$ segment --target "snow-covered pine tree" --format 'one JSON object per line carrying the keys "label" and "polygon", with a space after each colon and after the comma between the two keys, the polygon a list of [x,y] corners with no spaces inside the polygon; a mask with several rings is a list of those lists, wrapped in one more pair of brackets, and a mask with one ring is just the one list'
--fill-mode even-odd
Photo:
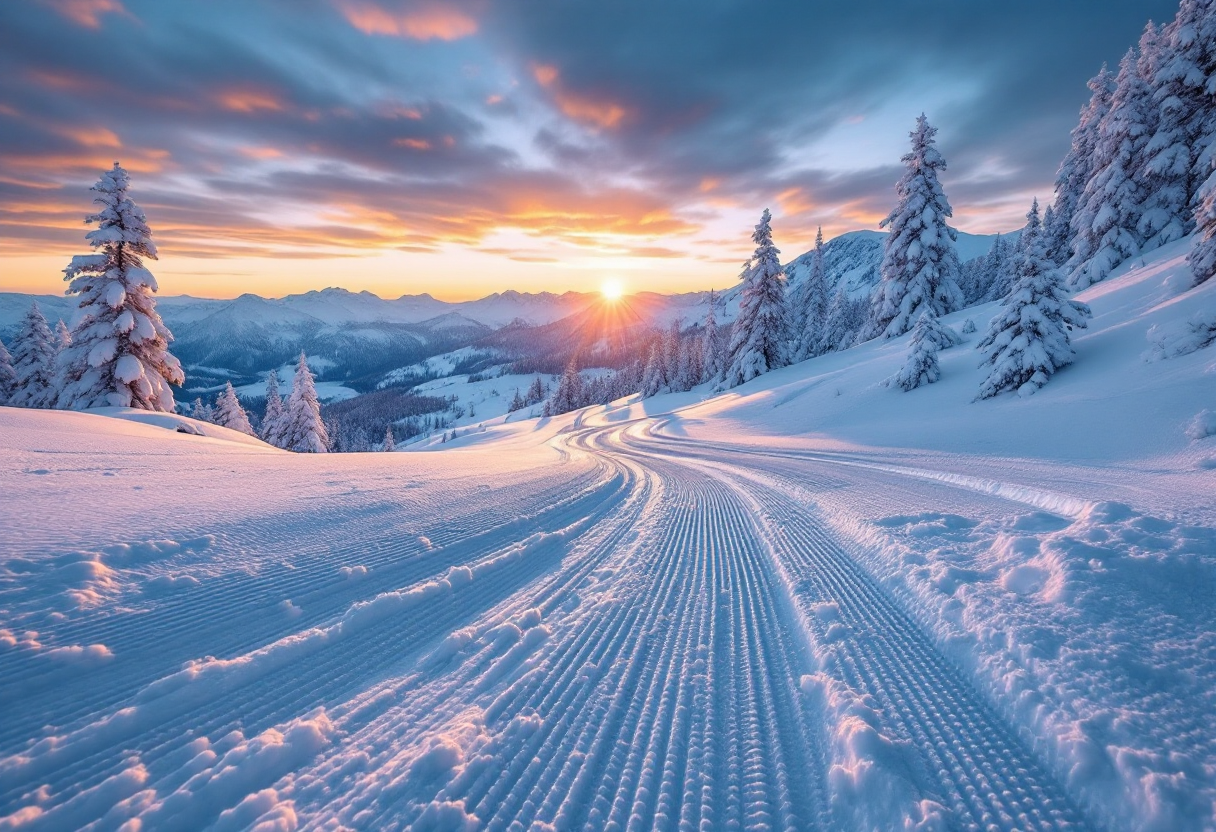
{"label": "snow-covered pine tree", "polygon": [[[1180,185],[1186,194],[1185,210],[1198,210],[1201,189],[1211,170],[1213,146],[1216,141],[1216,4],[1209,0],[1181,0],[1177,15],[1162,31],[1159,43],[1160,52],[1154,85],[1154,97],[1159,109],[1157,128],[1147,146],[1151,158],[1146,169],[1157,188]],[[1191,217],[1183,213],[1184,231],[1191,230]],[[1171,189],[1167,198],[1176,198],[1177,192]]]}
{"label": "snow-covered pine tree", "polygon": [[0,405],[8,405],[18,385],[17,378],[12,365],[10,353],[0,340]]}
{"label": "snow-covered pine tree", "polygon": [[282,422],[281,447],[291,451],[305,453],[324,453],[329,451],[329,435],[320,413],[320,407],[315,388],[313,375],[307,365],[305,353],[301,353],[292,384],[292,390],[287,402]]}
{"label": "snow-covered pine tree", "polygon": [[642,397],[648,398],[658,394],[666,388],[665,367],[662,339],[654,339],[644,370],[640,390]]}
{"label": "snow-covered pine tree", "polygon": [[718,300],[715,292],[711,289],[708,301],[702,341],[702,382],[715,382],[720,379],[725,368],[725,359],[722,335],[716,321],[716,308]]}
{"label": "snow-covered pine tree", "polygon": [[582,379],[573,358],[567,365],[559,381],[558,386],[551,400],[551,415],[558,415],[572,411],[583,406],[583,390]]}
{"label": "snow-covered pine tree", "polygon": [[37,303],[33,302],[22,321],[19,329],[11,343],[13,368],[18,386],[10,398],[10,405],[31,408],[49,408],[54,406],[56,395],[55,371],[57,350],[55,342],[47,323]]}
{"label": "snow-covered pine tree", "polygon": [[922,113],[911,133],[912,151],[902,157],[906,170],[896,187],[897,205],[879,225],[890,229],[884,244],[880,283],[874,291],[871,308],[871,335],[888,338],[902,335],[913,327],[923,307],[931,308],[937,317],[962,308],[963,296],[957,282],[959,266],[955,245],[956,232],[946,224],[953,212],[938,180],[938,172],[946,168],[946,163],[935,145],[936,130]]}
{"label": "snow-covered pine tree", "polygon": [[1144,181],[1145,195],[1138,229],[1143,251],[1149,251],[1187,235],[1193,226],[1189,187],[1192,178],[1189,153],[1180,153],[1171,146],[1170,133],[1161,131],[1162,109],[1177,102],[1174,98],[1165,103],[1158,98],[1158,79],[1166,57],[1163,47],[1162,30],[1150,21],[1143,32],[1139,45],[1138,72],[1153,99],[1148,108],[1147,126],[1148,138],[1143,147],[1140,170]]}
{"label": "snow-covered pine tree", "polygon": [[530,386],[525,398],[525,402],[526,406],[532,406],[540,403],[545,400],[547,393],[540,376],[536,376]]}
{"label": "snow-covered pine tree", "polygon": [[674,387],[678,392],[685,392],[698,385],[703,374],[701,358],[700,340],[691,337],[680,340],[680,363],[679,370]]}
{"label": "snow-covered pine tree", "polygon": [[1029,395],[1045,384],[1053,373],[1074,361],[1075,354],[1071,346],[1070,331],[1074,328],[1085,328],[1091,313],[1087,305],[1070,299],[1064,287],[1061,273],[1048,258],[1037,210],[1037,201],[1030,212],[1017,259],[1016,282],[977,348],[985,355],[980,367],[991,366],[990,374],[981,385],[976,399],[990,398],[1006,390],[1016,390],[1022,395]]}
{"label": "snow-covered pine tree", "polygon": [[1216,157],[1213,161],[1213,170],[1200,193],[1201,200],[1195,214],[1196,226],[1196,236],[1188,258],[1192,276],[1192,285],[1197,286],[1212,278],[1216,271]]}
{"label": "snow-covered pine tree", "polygon": [[390,423],[386,428],[385,435],[382,444],[382,452],[391,452],[395,451],[395,440],[392,426]]}
{"label": "snow-covered pine tree", "polygon": [[961,331],[964,335],[976,333],[977,329],[974,320],[971,318],[967,318],[962,326]]}
{"label": "snow-covered pine tree", "polygon": [[1072,227],[1073,219],[1092,174],[1093,155],[1101,122],[1108,114],[1116,80],[1104,64],[1098,75],[1088,81],[1091,97],[1087,105],[1081,110],[1077,126],[1072,130],[1070,148],[1059,168],[1055,184],[1055,198],[1053,214],[1054,228],[1048,228],[1048,253],[1056,265],[1063,266],[1073,254],[1072,242],[1074,234]]}
{"label": "snow-covered pine tree", "polygon": [[279,392],[277,371],[273,369],[268,372],[265,382],[265,406],[261,426],[261,437],[264,441],[277,447],[282,447],[282,435],[284,406]]}
{"label": "snow-covered pine tree", "polygon": [[887,383],[909,392],[923,385],[937,382],[941,376],[938,357],[941,328],[930,306],[925,305],[922,310],[910,338],[907,356],[903,366]]}
{"label": "snow-covered pine tree", "polygon": [[1122,60],[1109,112],[1101,124],[1094,152],[1092,174],[1072,220],[1073,254],[1067,264],[1069,287],[1077,291],[1102,280],[1120,263],[1140,253],[1143,240],[1140,229],[1146,194],[1142,170],[1146,162],[1146,148],[1153,105],[1150,89],[1138,72],[1135,51],[1130,49]]}
{"label": "snow-covered pine tree", "polygon": [[527,406],[523,397],[518,387],[515,387],[514,395],[508,406],[508,412],[515,412],[522,409]]}
{"label": "snow-covered pine tree", "polygon": [[663,343],[663,352],[664,368],[667,389],[672,392],[678,387],[681,357],[680,351],[681,337],[681,322],[679,318],[672,322],[664,336]]}
{"label": "snow-covered pine tree", "polygon": [[193,403],[190,417],[196,420],[210,423],[214,421],[214,413],[212,407],[204,403],[200,396],[196,398]]}
{"label": "snow-covered pine tree", "polygon": [[766,208],[751,238],[757,245],[754,255],[745,267],[741,302],[738,316],[732,328],[729,365],[724,375],[725,387],[734,387],[787,363],[787,346],[788,326],[784,299],[785,283],[778,257],[780,252],[773,244],[770,212]]}
{"label": "snow-covered pine tree", "polygon": [[143,212],[128,196],[129,176],[116,161],[93,188],[100,211],[85,218],[87,223],[97,223],[98,227],[86,235],[96,253],[75,256],[64,271],[70,293],[79,296],[80,318],[73,333],[73,344],[65,350],[59,401],[60,407],[80,409],[110,405],[169,412],[176,408],[170,384],[183,384],[184,378],[179,362],[167,350],[172,337],[155,310],[156,280],[143,264],[143,258],[158,259]]}
{"label": "snow-covered pine tree", "polygon": [[251,426],[246,413],[229,380],[226,384],[225,390],[218,395],[214,409],[214,420],[216,424],[255,437],[256,433]]}
{"label": "snow-covered pine tree", "polygon": [[825,326],[823,334],[823,344],[827,352],[847,349],[855,344],[858,332],[858,324],[853,318],[854,304],[842,287],[833,296],[825,317]]}
{"label": "snow-covered pine tree", "polygon": [[71,336],[68,328],[62,319],[58,319],[55,330],[55,338],[57,350],[61,352],[62,350],[71,345]]}
{"label": "snow-covered pine tree", "polygon": [[823,336],[828,306],[830,302],[825,269],[823,236],[821,226],[817,232],[810,268],[806,279],[793,295],[794,309],[791,318],[796,328],[792,353],[794,361],[801,361],[821,354],[825,351]]}

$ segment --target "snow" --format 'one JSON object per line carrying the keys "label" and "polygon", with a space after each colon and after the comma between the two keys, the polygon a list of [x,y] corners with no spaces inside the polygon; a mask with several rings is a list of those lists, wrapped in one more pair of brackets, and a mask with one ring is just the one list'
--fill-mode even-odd
{"label": "snow", "polygon": [[[545,420],[498,414],[483,384],[510,400],[511,379],[435,380],[437,391],[469,387],[482,423],[455,440],[402,454],[289,454],[227,429],[177,416],[114,409],[81,413],[0,408],[0,702],[0,827],[15,828],[335,828],[1071,829],[1202,830],[1216,825],[1216,658],[1216,503],[1216,438],[1207,434],[1216,401],[1213,345],[1147,360],[1148,336],[1216,307],[1216,282],[1179,293],[1187,245],[1179,241],[1125,266],[1079,296],[1095,316],[1073,342],[1078,357],[1034,397],[972,401],[983,374],[972,340],[940,352],[941,381],[906,393],[882,384],[903,364],[908,335],[778,369],[718,396],[707,389],[622,400]],[[968,317],[984,328],[998,308],[992,303],[942,318],[957,331]]]}

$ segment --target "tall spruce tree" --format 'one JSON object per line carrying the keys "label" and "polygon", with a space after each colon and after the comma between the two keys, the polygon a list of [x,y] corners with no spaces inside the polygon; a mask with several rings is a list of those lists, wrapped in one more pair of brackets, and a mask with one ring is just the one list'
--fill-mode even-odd
{"label": "tall spruce tree", "polygon": [[307,364],[305,354],[301,353],[293,380],[291,393],[288,399],[284,414],[281,447],[291,451],[303,453],[324,453],[329,451],[329,435],[320,413],[320,406],[315,389],[314,378]]}
{"label": "tall spruce tree", "polygon": [[665,373],[665,364],[662,343],[662,339],[655,339],[652,343],[643,373],[640,389],[641,397],[648,398],[656,395],[664,391],[667,385]]}
{"label": "tall spruce tree", "polygon": [[725,387],[734,387],[787,363],[787,346],[788,326],[784,299],[785,283],[778,256],[780,252],[772,242],[771,213],[766,208],[751,238],[758,245],[753,256],[744,269],[744,282],[739,313],[732,329],[729,363],[724,375]]}
{"label": "tall spruce tree", "polygon": [[0,405],[9,405],[12,397],[18,386],[17,378],[11,360],[11,355],[1,340],[0,343]]}
{"label": "tall spruce tree", "polygon": [[184,376],[179,363],[167,350],[172,337],[155,310],[156,280],[143,264],[144,258],[158,259],[143,212],[128,196],[129,176],[116,161],[93,188],[100,211],[85,218],[99,227],[85,235],[96,253],[75,256],[65,271],[70,293],[79,296],[80,317],[72,334],[73,342],[64,352],[59,400],[60,407],[80,409],[110,405],[169,412],[176,409],[171,384],[183,384]]}
{"label": "tall spruce tree", "polygon": [[58,319],[55,329],[55,335],[56,347],[58,351],[62,351],[66,348],[71,345],[71,336],[68,328],[62,319]]}
{"label": "tall spruce tree", "polygon": [[817,232],[809,271],[806,279],[794,294],[794,311],[791,317],[795,325],[795,334],[793,350],[793,360],[800,361],[822,354],[825,350],[823,338],[827,312],[830,301],[825,269],[823,236],[821,226]]}
{"label": "tall spruce tree", "polygon": [[1063,285],[1062,275],[1048,257],[1039,218],[1037,200],[1028,216],[1016,262],[1016,282],[976,348],[985,356],[980,366],[992,368],[977,394],[978,399],[989,398],[1007,390],[1016,390],[1022,395],[1029,395],[1046,384],[1051,375],[1074,360],[1075,354],[1071,345],[1070,331],[1074,328],[1085,328],[1091,313],[1087,305],[1070,299]]}
{"label": "tall spruce tree", "polygon": [[1055,202],[1053,206],[1053,226],[1048,228],[1048,254],[1056,265],[1063,266],[1073,254],[1072,241],[1074,234],[1072,230],[1073,219],[1092,174],[1092,163],[1100,125],[1108,113],[1115,86],[1115,78],[1104,64],[1098,74],[1087,83],[1092,96],[1080,113],[1078,123],[1071,133],[1071,146],[1059,168],[1055,184]]}
{"label": "tall spruce tree", "polygon": [[225,390],[219,394],[213,411],[215,424],[252,436],[256,435],[230,381],[226,385]]}
{"label": "tall spruce tree", "polygon": [[55,373],[57,350],[53,336],[37,303],[33,301],[12,341],[12,362],[17,384],[16,389],[10,398],[10,405],[31,408],[49,408],[54,406],[56,395],[56,384]]}
{"label": "tall spruce tree", "polygon": [[1169,147],[1171,131],[1161,131],[1162,111],[1176,102],[1171,98],[1168,103],[1157,98],[1159,79],[1166,55],[1162,29],[1151,22],[1144,29],[1139,45],[1138,72],[1153,99],[1149,106],[1146,126],[1148,134],[1138,166],[1144,182],[1145,194],[1138,230],[1144,252],[1184,237],[1193,227],[1190,186],[1191,176],[1189,153],[1177,153],[1175,148]]}
{"label": "tall spruce tree", "polygon": [[716,308],[718,300],[715,292],[711,289],[708,300],[702,340],[702,382],[716,382],[720,380],[725,368],[725,361],[723,339],[716,320]]}
{"label": "tall spruce tree", "polygon": [[390,423],[386,428],[386,430],[381,449],[384,452],[391,452],[395,451],[395,439],[392,426]]}
{"label": "tall spruce tree", "polygon": [[911,329],[923,308],[930,308],[939,317],[962,307],[963,297],[958,284],[959,265],[954,243],[957,235],[946,223],[952,212],[937,175],[947,166],[935,144],[936,130],[922,113],[911,133],[912,151],[901,158],[906,169],[897,186],[897,205],[880,225],[890,230],[884,244],[880,283],[874,291],[871,307],[871,335],[888,338],[902,335]]}
{"label": "tall spruce tree", "polygon": [[283,441],[282,437],[284,414],[284,406],[278,388],[278,378],[276,370],[272,369],[267,374],[265,382],[265,406],[261,426],[261,438],[268,443],[282,448]]}
{"label": "tall spruce tree", "polygon": [[1068,262],[1068,287],[1081,289],[1105,279],[1120,263],[1139,254],[1143,243],[1140,227],[1146,196],[1145,183],[1141,171],[1144,166],[1153,104],[1150,90],[1138,71],[1135,51],[1130,49],[1121,62],[1109,111],[1101,123],[1093,155],[1092,174],[1072,220],[1073,255]]}

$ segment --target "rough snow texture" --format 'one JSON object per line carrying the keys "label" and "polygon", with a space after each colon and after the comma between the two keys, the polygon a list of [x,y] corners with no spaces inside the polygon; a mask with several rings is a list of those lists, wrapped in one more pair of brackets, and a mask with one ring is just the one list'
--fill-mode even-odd
{"label": "rough snow texture", "polygon": [[734,387],[787,363],[789,325],[785,304],[785,283],[778,256],[780,251],[773,245],[770,212],[766,209],[752,236],[757,247],[753,256],[744,269],[744,283],[739,313],[732,328],[728,364],[724,377],[725,387]]}
{"label": "rough snow texture", "polygon": [[157,290],[156,280],[143,264],[144,258],[158,258],[143,212],[127,195],[129,179],[117,162],[93,187],[100,210],[85,219],[98,227],[85,236],[97,253],[76,256],[64,271],[70,293],[79,297],[79,310],[70,345],[63,350],[58,401],[60,407],[78,409],[112,406],[171,412],[176,408],[170,384],[182,384],[185,380],[179,363],[167,350],[172,337],[155,310],[153,295]]}
{"label": "rough snow texture", "polygon": [[954,245],[957,234],[945,221],[953,214],[937,176],[947,165],[935,145],[936,130],[922,114],[911,134],[912,150],[902,158],[906,170],[896,187],[897,205],[881,224],[891,232],[885,241],[881,270],[882,280],[873,295],[871,307],[871,334],[890,338],[904,334],[913,327],[923,308],[931,309],[937,317],[950,313],[963,306],[963,296],[958,284],[959,264]]}

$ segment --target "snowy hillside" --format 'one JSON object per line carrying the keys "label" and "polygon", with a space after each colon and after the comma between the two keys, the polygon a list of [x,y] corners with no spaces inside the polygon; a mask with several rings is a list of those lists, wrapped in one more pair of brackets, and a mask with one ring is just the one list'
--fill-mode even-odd
{"label": "snowy hillside", "polygon": [[[209,425],[200,436],[119,416],[0,408],[0,623],[0,829],[115,828],[133,818],[144,828],[649,828],[1206,830],[1216,825],[1216,664],[1211,647],[1216,625],[1216,437],[1194,427],[1202,410],[1216,410],[1216,347],[1186,333],[1216,334],[1216,283],[1181,291],[1184,243],[1168,246],[1080,295],[1094,308],[1092,327],[1076,340],[1078,359],[1034,396],[971,401],[981,378],[972,341],[942,352],[943,381],[905,393],[881,384],[900,366],[907,336],[809,360],[717,396],[703,390],[594,407],[552,419],[503,419],[489,402],[489,380],[468,384],[492,414],[454,440],[411,454],[292,455]],[[945,318],[956,329],[970,316],[983,330],[991,305]]]}

